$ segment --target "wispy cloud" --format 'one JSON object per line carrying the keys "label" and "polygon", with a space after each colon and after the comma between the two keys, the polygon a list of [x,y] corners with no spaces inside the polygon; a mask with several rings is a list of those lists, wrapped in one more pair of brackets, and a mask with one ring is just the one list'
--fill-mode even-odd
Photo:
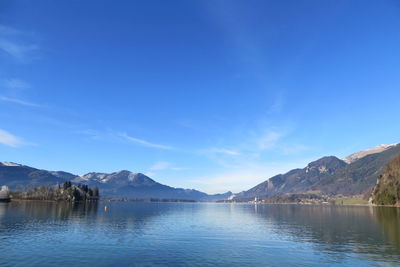
{"label": "wispy cloud", "polygon": [[207,153],[217,153],[233,156],[237,156],[241,154],[240,152],[234,150],[222,148],[212,148],[205,150]]}
{"label": "wispy cloud", "polygon": [[118,132],[111,129],[109,129],[106,131],[99,131],[91,129],[87,129],[85,130],[75,131],[75,133],[89,136],[93,139],[95,140],[112,141],[114,142],[123,141],[150,148],[165,150],[175,150],[176,148],[172,146],[165,145],[151,142],[143,139],[131,136],[124,132]]}
{"label": "wispy cloud", "polygon": [[24,61],[25,61],[32,52],[38,50],[38,46],[33,44],[20,44],[13,41],[8,40],[4,39],[0,39],[0,50],[2,50],[8,54],[19,60]]}
{"label": "wispy cloud", "polygon": [[182,171],[189,170],[189,168],[177,167],[171,167],[171,170],[178,171]]}
{"label": "wispy cloud", "polygon": [[102,139],[102,136],[106,136],[98,131],[90,129],[84,129],[86,130],[81,130],[73,131],[73,133],[83,135],[88,136],[93,139],[95,140],[99,140]]}
{"label": "wispy cloud", "polygon": [[272,162],[274,158],[273,155],[280,155],[280,158],[285,155],[292,155],[310,149],[308,146],[294,143],[290,140],[290,134],[292,130],[286,127],[278,127],[273,126],[269,127],[262,127],[257,130],[251,130],[247,133],[243,134],[237,143],[224,144],[230,149],[213,148],[205,150],[208,153],[202,153],[210,158],[212,162],[221,167],[222,170],[218,173],[211,174],[206,176],[193,179],[193,183],[198,183],[197,187],[206,191],[219,192],[223,192],[230,188],[235,191],[239,191],[247,189],[279,173],[285,172],[295,167],[300,167],[303,165],[292,162],[287,164],[286,160],[276,159],[276,162]]}
{"label": "wispy cloud", "polygon": [[32,34],[21,31],[14,28],[3,25],[0,25],[0,50],[7,54],[11,56],[15,59],[19,61],[28,61],[33,58],[36,51],[39,50],[39,46],[33,43],[31,39],[32,39]]}
{"label": "wispy cloud", "polygon": [[171,165],[171,163],[167,162],[158,162],[153,165],[153,166],[148,169],[151,171],[155,171],[168,169]]}
{"label": "wispy cloud", "polygon": [[44,106],[27,100],[22,97],[21,96],[25,90],[31,88],[31,85],[27,82],[20,79],[12,78],[10,79],[3,79],[0,83],[0,88],[5,88],[7,92],[1,95],[0,96],[0,101],[4,102],[8,102],[21,105],[32,107],[42,107]]}
{"label": "wispy cloud", "polygon": [[148,147],[165,150],[171,150],[175,149],[174,147],[160,144],[155,143],[151,142],[145,140],[130,136],[126,133],[119,133],[118,136],[126,140],[127,141],[143,146]]}
{"label": "wispy cloud", "polygon": [[149,168],[148,168],[144,175],[146,175],[150,177],[157,177],[157,175],[159,172],[168,171],[181,171],[188,170],[188,168],[176,167],[171,163],[166,161],[160,161],[155,163]]}
{"label": "wispy cloud", "polygon": [[237,165],[239,161],[239,163],[245,161],[256,161],[260,154],[267,151],[271,151],[276,149],[278,142],[285,136],[284,132],[279,130],[275,128],[268,128],[255,133],[253,132],[244,137],[239,143],[232,143],[228,145],[229,149],[221,147],[214,147],[206,149],[200,150],[199,154],[203,154],[208,156],[216,163],[224,167],[228,167],[230,168]]}
{"label": "wispy cloud", "polygon": [[30,102],[20,99],[7,97],[5,96],[0,96],[0,101],[13,103],[16,104],[27,106],[34,107],[42,107],[44,106],[34,103]]}
{"label": "wispy cloud", "polygon": [[4,130],[0,129],[0,144],[1,144],[12,147],[17,147],[22,145],[25,143],[20,138]]}
{"label": "wispy cloud", "polygon": [[261,137],[258,141],[258,149],[261,150],[261,151],[270,149],[274,147],[278,141],[283,135],[284,134],[276,131],[269,131]]}
{"label": "wispy cloud", "polygon": [[188,168],[176,167],[171,163],[169,162],[163,161],[159,161],[152,165],[148,170],[152,172],[155,171],[168,170],[179,171],[188,170]]}

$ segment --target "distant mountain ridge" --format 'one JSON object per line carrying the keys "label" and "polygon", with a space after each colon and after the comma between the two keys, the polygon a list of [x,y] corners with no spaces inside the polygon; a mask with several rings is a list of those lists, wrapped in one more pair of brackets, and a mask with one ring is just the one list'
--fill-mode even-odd
{"label": "distant mountain ridge", "polygon": [[135,173],[125,170],[112,173],[99,173],[93,172],[80,176],[61,171],[51,171],[41,170],[19,164],[6,162],[0,162],[0,185],[6,185],[15,190],[16,189],[24,190],[42,185],[52,185],[61,184],[67,181],[71,181],[76,184],[84,184],[93,187],[99,187],[101,196],[106,197],[148,199],[148,198],[171,199],[185,200],[206,201],[215,201],[225,199],[233,193],[229,192],[223,194],[209,195],[205,193],[192,189],[175,188],[161,184],[141,173]]}
{"label": "distant mountain ridge", "polygon": [[219,200],[226,196],[215,195],[211,195],[192,189],[175,188],[161,184],[141,173],[135,173],[125,170],[108,174],[106,173],[97,173],[93,172],[76,178],[71,181],[78,183],[86,184],[92,187],[97,186],[104,195],[115,197],[154,198],[179,199],[192,200],[206,201]]}
{"label": "distant mountain ridge", "polygon": [[289,194],[300,194],[305,193],[320,194],[329,196],[342,195],[346,196],[363,195],[368,199],[383,169],[395,156],[400,154],[400,143],[390,145],[382,145],[352,154],[342,159],[332,156],[324,157],[310,163],[306,167],[291,170],[284,174],[279,174],[272,177],[248,190],[235,194],[229,192],[222,194],[211,195],[192,189],[176,188],[161,184],[141,173],[134,173],[126,170],[110,173],[103,173],[91,172],[81,176],[61,171],[51,171],[41,170],[11,162],[0,162],[0,185],[6,185],[13,189],[25,189],[42,185],[53,185],[71,181],[76,184],[84,184],[92,187],[98,187],[102,196],[120,198],[150,198],[204,201],[216,201],[223,200],[246,201],[256,198],[266,198]]}
{"label": "distant mountain ridge", "polygon": [[0,162],[0,185],[7,185],[11,189],[19,189],[24,190],[29,188],[36,187],[42,185],[50,185],[64,183],[66,179],[55,175],[51,172],[30,167],[14,163],[10,164],[9,162]]}
{"label": "distant mountain ridge", "polygon": [[305,168],[292,170],[284,174],[280,174],[272,177],[252,188],[246,191],[241,192],[230,197],[231,200],[248,200],[256,198],[265,198],[277,196],[289,193],[307,193],[312,192],[331,196],[340,194],[345,196],[362,195],[369,196],[376,183],[378,178],[384,167],[392,158],[400,153],[400,144],[383,145],[353,154],[345,158],[346,161],[333,156],[325,157],[310,163]]}

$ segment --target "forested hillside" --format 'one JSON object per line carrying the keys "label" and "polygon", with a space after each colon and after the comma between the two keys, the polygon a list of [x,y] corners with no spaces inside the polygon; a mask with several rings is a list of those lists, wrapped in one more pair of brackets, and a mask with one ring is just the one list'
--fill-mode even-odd
{"label": "forested hillside", "polygon": [[384,170],[380,176],[377,184],[374,189],[372,196],[372,203],[380,205],[400,205],[400,155],[397,155],[384,169]]}

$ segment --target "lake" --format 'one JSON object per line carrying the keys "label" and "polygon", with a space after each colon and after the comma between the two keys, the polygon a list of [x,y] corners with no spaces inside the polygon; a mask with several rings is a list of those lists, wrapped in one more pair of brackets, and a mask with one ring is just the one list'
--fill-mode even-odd
{"label": "lake", "polygon": [[83,204],[78,204],[43,202],[12,202],[0,204],[0,266],[151,266],[155,265],[172,266],[253,266],[257,265],[272,266],[330,266],[334,265],[361,266],[375,265],[394,266],[400,265],[400,209],[385,207],[278,205],[200,203],[162,203],[106,202]]}

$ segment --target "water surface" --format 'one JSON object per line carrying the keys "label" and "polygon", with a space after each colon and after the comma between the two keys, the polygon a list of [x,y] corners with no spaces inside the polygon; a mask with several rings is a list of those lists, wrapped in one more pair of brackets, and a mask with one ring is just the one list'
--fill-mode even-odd
{"label": "water surface", "polygon": [[379,207],[323,206],[190,203],[147,203],[121,202],[90,204],[77,204],[42,202],[13,202],[0,205],[0,266],[125,266],[129,265],[140,266],[164,265],[175,266],[252,266],[256,265],[279,266],[328,266],[337,265],[360,266],[400,266],[400,209]]}

